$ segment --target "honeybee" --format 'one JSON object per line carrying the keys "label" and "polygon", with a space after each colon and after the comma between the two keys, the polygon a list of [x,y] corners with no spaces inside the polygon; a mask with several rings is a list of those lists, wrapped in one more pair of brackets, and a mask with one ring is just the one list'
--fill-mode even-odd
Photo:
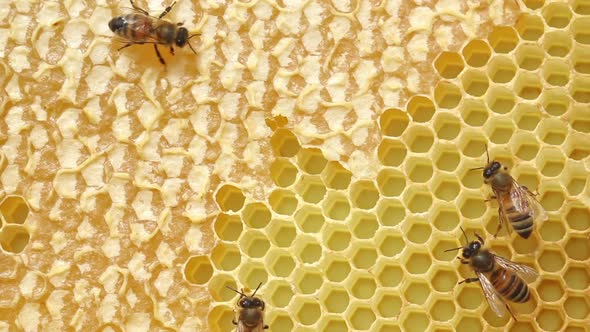
{"label": "honeybee", "polygon": [[176,0],[169,6],[157,17],[150,16],[148,12],[136,5],[133,0],[129,0],[134,12],[123,16],[116,17],[110,20],[108,24],[111,31],[123,39],[126,44],[118,49],[119,51],[130,46],[137,44],[153,44],[157,56],[160,62],[164,65],[166,64],[158,49],[158,45],[169,46],[171,54],[174,55],[174,45],[181,47],[188,45],[196,55],[196,52],[188,41],[199,34],[189,35],[188,30],[182,27],[183,23],[177,23],[175,24],[163,19],[172,9],[176,3]]}
{"label": "honeybee", "polygon": [[260,283],[253,293],[248,297],[243,291],[239,291],[228,286],[225,287],[241,295],[237,302],[236,318],[231,322],[235,325],[237,325],[237,332],[259,332],[269,328],[269,327],[263,323],[264,317],[265,303],[259,298],[254,296],[257,292],[263,283]]}
{"label": "honeybee", "polygon": [[445,252],[462,249],[462,257],[456,257],[464,264],[468,264],[475,272],[478,278],[468,278],[458,283],[466,283],[477,282],[479,281],[485,296],[494,313],[500,317],[504,316],[507,310],[516,321],[516,317],[508,305],[506,300],[518,303],[522,303],[527,302],[530,298],[530,292],[527,283],[533,282],[538,276],[538,273],[533,269],[527,266],[515,263],[505,258],[494,254],[488,250],[481,248],[485,243],[482,237],[475,233],[478,240],[470,242],[464,230],[461,228],[466,241],[466,246],[462,247],[445,250]]}
{"label": "honeybee", "polygon": [[494,192],[490,199],[496,199],[498,203],[499,224],[494,237],[496,237],[504,223],[511,223],[513,229],[523,238],[529,238],[532,233],[534,223],[543,222],[548,218],[546,213],[531,191],[525,186],[519,184],[515,179],[511,177],[508,171],[508,167],[495,160],[490,161],[489,155],[486,145],[487,165],[484,167],[473,168],[472,170],[476,170],[483,169],[484,183],[489,184]]}

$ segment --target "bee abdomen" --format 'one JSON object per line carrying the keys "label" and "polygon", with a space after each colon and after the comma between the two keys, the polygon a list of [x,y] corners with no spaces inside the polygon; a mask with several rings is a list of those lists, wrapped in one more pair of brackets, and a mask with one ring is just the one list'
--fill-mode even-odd
{"label": "bee abdomen", "polygon": [[515,302],[520,303],[528,301],[530,297],[530,293],[528,287],[521,278],[520,278],[514,273],[504,269],[498,269],[493,273],[491,277],[491,281],[496,290],[505,298],[511,301]]}
{"label": "bee abdomen", "polygon": [[511,224],[514,230],[522,237],[526,239],[529,238],[532,233],[533,227],[533,220],[532,216],[525,214],[514,216],[510,217]]}

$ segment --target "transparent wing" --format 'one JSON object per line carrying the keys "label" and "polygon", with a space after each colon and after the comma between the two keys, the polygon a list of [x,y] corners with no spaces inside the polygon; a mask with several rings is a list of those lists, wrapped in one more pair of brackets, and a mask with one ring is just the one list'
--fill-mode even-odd
{"label": "transparent wing", "polygon": [[530,267],[525,265],[516,263],[509,260],[503,257],[494,254],[495,261],[501,266],[506,269],[516,272],[518,276],[528,283],[534,282],[539,275],[537,271]]}
{"label": "transparent wing", "polygon": [[513,184],[511,192],[511,199],[514,204],[516,209],[522,212],[527,214],[532,215],[534,222],[541,222],[545,221],[548,217],[545,211],[538,201],[533,193],[525,186],[520,185],[517,181],[513,179]]}
{"label": "transparent wing", "polygon": [[506,227],[506,228],[510,234],[511,230],[512,232],[512,227],[507,227],[505,226],[511,223],[510,222],[507,218],[505,212],[504,200],[501,198],[501,194],[499,191],[493,190],[495,196],[499,206],[498,211],[499,222],[501,226],[502,227]]}
{"label": "transparent wing", "polygon": [[503,317],[506,313],[506,306],[504,301],[497,293],[494,287],[484,274],[479,272],[475,272],[480,282],[483,291],[489,305],[496,315]]}
{"label": "transparent wing", "polygon": [[252,328],[248,327],[240,321],[237,326],[237,332],[263,332],[264,330],[264,326],[263,322]]}

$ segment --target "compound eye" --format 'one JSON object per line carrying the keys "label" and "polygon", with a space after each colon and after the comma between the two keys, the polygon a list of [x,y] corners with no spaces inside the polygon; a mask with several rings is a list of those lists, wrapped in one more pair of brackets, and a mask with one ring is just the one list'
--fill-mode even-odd
{"label": "compound eye", "polygon": [[240,302],[240,306],[243,307],[248,307],[250,303],[251,302],[247,299],[242,299]]}
{"label": "compound eye", "polygon": [[261,306],[262,304],[260,300],[258,299],[254,299],[256,300],[253,300],[252,304],[257,307]]}

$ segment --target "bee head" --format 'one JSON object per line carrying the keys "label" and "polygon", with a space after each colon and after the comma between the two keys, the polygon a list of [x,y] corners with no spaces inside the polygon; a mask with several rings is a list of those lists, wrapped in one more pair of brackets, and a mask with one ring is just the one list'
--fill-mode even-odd
{"label": "bee head", "polygon": [[502,164],[497,161],[493,161],[487,165],[484,169],[483,171],[483,175],[484,179],[488,179],[498,172],[502,167]]}
{"label": "bee head", "polygon": [[187,29],[183,27],[180,27],[178,30],[176,37],[175,42],[178,47],[184,47],[186,44],[187,43],[189,34]]}
{"label": "bee head", "polygon": [[463,248],[462,255],[466,259],[471,257],[476,254],[480,250],[482,245],[481,244],[479,241],[473,241],[469,243],[468,246]]}
{"label": "bee head", "polygon": [[256,297],[243,297],[243,298],[239,300],[238,305],[243,308],[262,308],[264,305],[263,301]]}
{"label": "bee head", "polygon": [[125,24],[125,20],[121,17],[114,17],[116,18],[111,19],[108,24],[109,28],[112,32],[114,32],[118,30],[123,28]]}

